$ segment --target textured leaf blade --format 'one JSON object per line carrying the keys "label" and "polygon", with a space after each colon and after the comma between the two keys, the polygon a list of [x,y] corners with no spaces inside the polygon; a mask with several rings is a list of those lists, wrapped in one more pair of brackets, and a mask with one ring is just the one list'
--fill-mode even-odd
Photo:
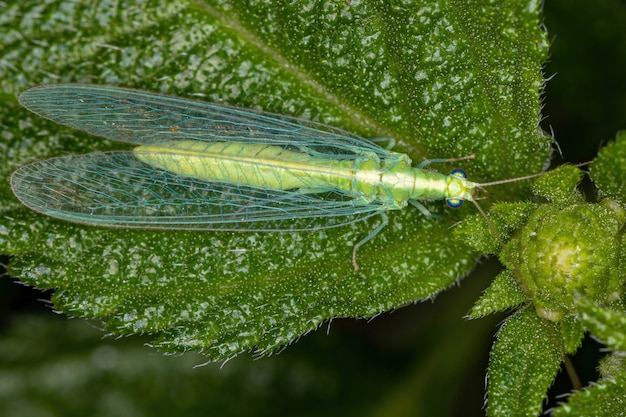
{"label": "textured leaf blade", "polygon": [[562,357],[562,353],[555,343],[555,329],[552,324],[540,319],[532,309],[527,308],[522,310],[507,320],[498,333],[497,340],[491,352],[488,376],[488,401],[487,416],[532,416],[539,415],[548,388],[552,383],[559,369]]}
{"label": "textured leaf blade", "polygon": [[[263,2],[243,7],[239,3],[127,2],[113,10],[100,3],[51,1],[42,14],[37,5],[25,2],[9,6],[2,29],[3,48],[0,78],[4,93],[14,95],[32,85],[60,81],[123,85],[309,118],[337,126],[367,137],[394,137],[397,151],[406,152],[414,159],[477,154],[477,160],[463,162],[472,179],[485,180],[539,171],[548,154],[550,141],[536,129],[540,110],[541,66],[547,50],[545,37],[538,25],[538,7],[520,1],[490,6],[481,1],[458,4],[391,5],[355,2],[278,4]],[[270,351],[335,316],[367,317],[437,294],[472,269],[476,253],[454,241],[448,228],[467,211],[445,212],[444,220],[427,219],[414,209],[392,214],[389,226],[357,253],[361,271],[355,275],[351,263],[351,248],[379,222],[377,218],[335,230],[292,234],[170,233],[102,230],[65,224],[25,212],[5,188],[2,252],[17,254],[11,272],[33,286],[59,289],[55,296],[56,307],[73,315],[100,318],[112,333],[154,332],[160,347],[170,350],[203,349],[211,359],[225,358],[244,350]],[[6,142],[4,175],[21,164],[46,157],[111,149],[114,144],[59,127],[19,111],[14,100],[6,99],[0,110],[13,139]],[[514,188],[499,194],[514,198],[521,190]],[[444,213],[441,204],[428,204],[433,213]]]}

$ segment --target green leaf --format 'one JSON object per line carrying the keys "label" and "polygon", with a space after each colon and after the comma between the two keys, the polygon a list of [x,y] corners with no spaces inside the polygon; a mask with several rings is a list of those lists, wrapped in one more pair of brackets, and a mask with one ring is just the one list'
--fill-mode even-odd
{"label": "green leaf", "polygon": [[542,402],[546,395],[546,391],[553,381],[559,369],[563,353],[556,342],[556,330],[553,324],[538,317],[533,309],[525,308],[508,318],[498,333],[496,342],[491,352],[488,373],[488,399],[487,416],[538,416],[542,409]]}
{"label": "green leaf", "polygon": [[537,209],[538,205],[534,203],[524,202],[518,202],[514,203],[498,203],[490,207],[489,214],[490,221],[497,232],[497,236],[481,214],[467,217],[462,223],[455,228],[455,234],[461,241],[483,253],[490,253],[495,254],[499,253],[502,247],[502,242],[508,241],[516,230],[525,225],[531,213]]}
{"label": "green leaf", "polygon": [[581,193],[577,188],[582,180],[583,172],[575,167],[566,165],[554,170],[548,175],[544,175],[537,178],[532,184],[532,191],[534,195],[543,197],[549,201],[561,205],[565,205],[584,202],[585,201]]}
{"label": "green leaf", "polygon": [[576,315],[572,314],[564,317],[558,322],[560,332],[563,342],[565,353],[572,354],[577,351],[581,344],[585,334],[585,329],[582,322]]}
{"label": "green leaf", "polygon": [[[539,4],[516,1],[493,4],[482,1],[390,5],[385,2],[250,2],[124,2],[113,8],[106,3],[57,1],[45,3],[25,1],[9,5],[2,15],[0,81],[5,97],[0,107],[3,124],[1,173],[5,178],[18,165],[45,157],[113,148],[113,144],[44,121],[16,106],[15,94],[34,84],[67,81],[122,85],[300,116],[345,128],[368,137],[394,137],[397,151],[408,153],[415,160],[476,154],[476,160],[462,162],[473,180],[484,181],[538,172],[549,154],[551,140],[537,130],[542,83],[541,68],[548,51],[545,35],[539,27]],[[33,287],[57,289],[54,298],[55,308],[72,315],[100,319],[113,334],[152,333],[157,347],[168,351],[201,350],[213,361],[245,351],[268,352],[297,338],[333,316],[368,317],[439,293],[473,268],[477,253],[454,240],[448,226],[470,210],[444,211],[440,202],[427,207],[443,219],[427,218],[412,208],[390,215],[390,225],[358,251],[359,273],[352,271],[351,248],[377,225],[378,219],[331,230],[286,234],[169,232],[110,230],[63,223],[29,212],[18,204],[4,181],[0,193],[3,217],[0,221],[0,251],[14,255],[9,271]],[[523,183],[494,188],[494,195],[515,198],[523,193]]]}
{"label": "green leaf", "polygon": [[614,379],[609,379],[601,381],[581,391],[573,393],[569,398],[568,403],[555,409],[553,413],[554,417],[577,417],[600,416],[622,417],[626,416],[626,374],[622,374]]}
{"label": "green leaf", "polygon": [[526,293],[524,293],[515,279],[514,275],[510,270],[506,270],[498,274],[491,284],[472,308],[469,317],[473,318],[477,318],[500,311],[513,308],[518,307],[527,301]]}
{"label": "green leaf", "polygon": [[591,302],[585,298],[577,299],[577,306],[580,311],[581,321],[592,334],[604,342],[610,349],[620,351],[626,351],[626,312],[600,306]]}
{"label": "green leaf", "polygon": [[617,378],[622,374],[626,374],[626,357],[624,356],[624,352],[614,352],[609,354],[608,354],[600,360],[598,368],[601,377],[606,379],[611,378]]}
{"label": "green leaf", "polygon": [[601,196],[610,199],[615,199],[622,203],[622,206],[626,201],[626,191],[623,180],[626,176],[626,132],[621,132],[616,135],[615,141],[602,148],[590,167],[589,172],[590,177],[599,190]]}

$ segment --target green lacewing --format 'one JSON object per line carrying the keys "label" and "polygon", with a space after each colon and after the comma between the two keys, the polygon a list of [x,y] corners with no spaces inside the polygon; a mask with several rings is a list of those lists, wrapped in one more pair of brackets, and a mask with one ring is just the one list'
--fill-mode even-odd
{"label": "green lacewing", "polygon": [[424,168],[425,163],[412,168],[409,156],[381,147],[374,142],[337,128],[292,117],[123,88],[93,85],[57,84],[34,87],[19,95],[21,105],[46,119],[115,141],[138,145],[135,149],[64,156],[30,163],[14,171],[10,179],[13,192],[22,203],[33,210],[55,218],[90,225],[130,228],[253,231],[294,231],[338,227],[381,214],[383,222],[353,247],[353,264],[357,270],[356,249],[375,236],[387,223],[386,211],[403,209],[409,203],[428,214],[419,201],[442,199],[455,208],[465,200],[474,200],[479,185],[466,179],[459,169],[448,175]]}

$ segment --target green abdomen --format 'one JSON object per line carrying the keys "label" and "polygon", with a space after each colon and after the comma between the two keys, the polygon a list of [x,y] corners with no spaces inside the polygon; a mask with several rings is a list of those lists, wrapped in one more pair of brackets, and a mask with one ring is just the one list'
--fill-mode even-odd
{"label": "green abdomen", "polygon": [[223,142],[209,143],[190,140],[167,142],[159,146],[143,145],[134,149],[134,153],[140,160],[153,166],[180,175],[211,181],[218,181],[238,185],[245,185],[282,190],[299,189],[326,191],[332,188],[341,189],[349,188],[354,176],[354,161],[342,160],[324,160],[305,153],[287,150],[279,146],[233,142]]}

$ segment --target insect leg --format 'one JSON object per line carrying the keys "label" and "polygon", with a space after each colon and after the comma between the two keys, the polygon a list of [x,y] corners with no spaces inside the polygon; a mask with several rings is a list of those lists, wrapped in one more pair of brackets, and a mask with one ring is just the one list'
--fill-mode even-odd
{"label": "insect leg", "polygon": [[417,208],[420,212],[426,216],[431,218],[436,219],[440,218],[440,216],[432,213],[423,205],[417,201],[415,200],[408,200],[410,204]]}
{"label": "insect leg", "polygon": [[476,156],[475,154],[471,154],[466,156],[455,158],[445,158],[427,159],[423,161],[417,165],[417,168],[423,168],[431,164],[432,163],[447,163],[456,162],[464,160],[474,159]]}
{"label": "insect leg", "polygon": [[365,244],[379,233],[383,228],[387,226],[388,222],[388,217],[385,211],[380,212],[382,220],[380,224],[374,229],[363,239],[357,243],[353,247],[353,252],[352,261],[355,271],[359,270],[358,264],[356,260],[356,255],[358,248]]}
{"label": "insect leg", "polygon": [[368,138],[369,141],[375,143],[379,145],[386,142],[388,144],[383,149],[390,150],[395,146],[396,142],[397,141],[393,138],[389,137],[377,137],[373,138]]}

